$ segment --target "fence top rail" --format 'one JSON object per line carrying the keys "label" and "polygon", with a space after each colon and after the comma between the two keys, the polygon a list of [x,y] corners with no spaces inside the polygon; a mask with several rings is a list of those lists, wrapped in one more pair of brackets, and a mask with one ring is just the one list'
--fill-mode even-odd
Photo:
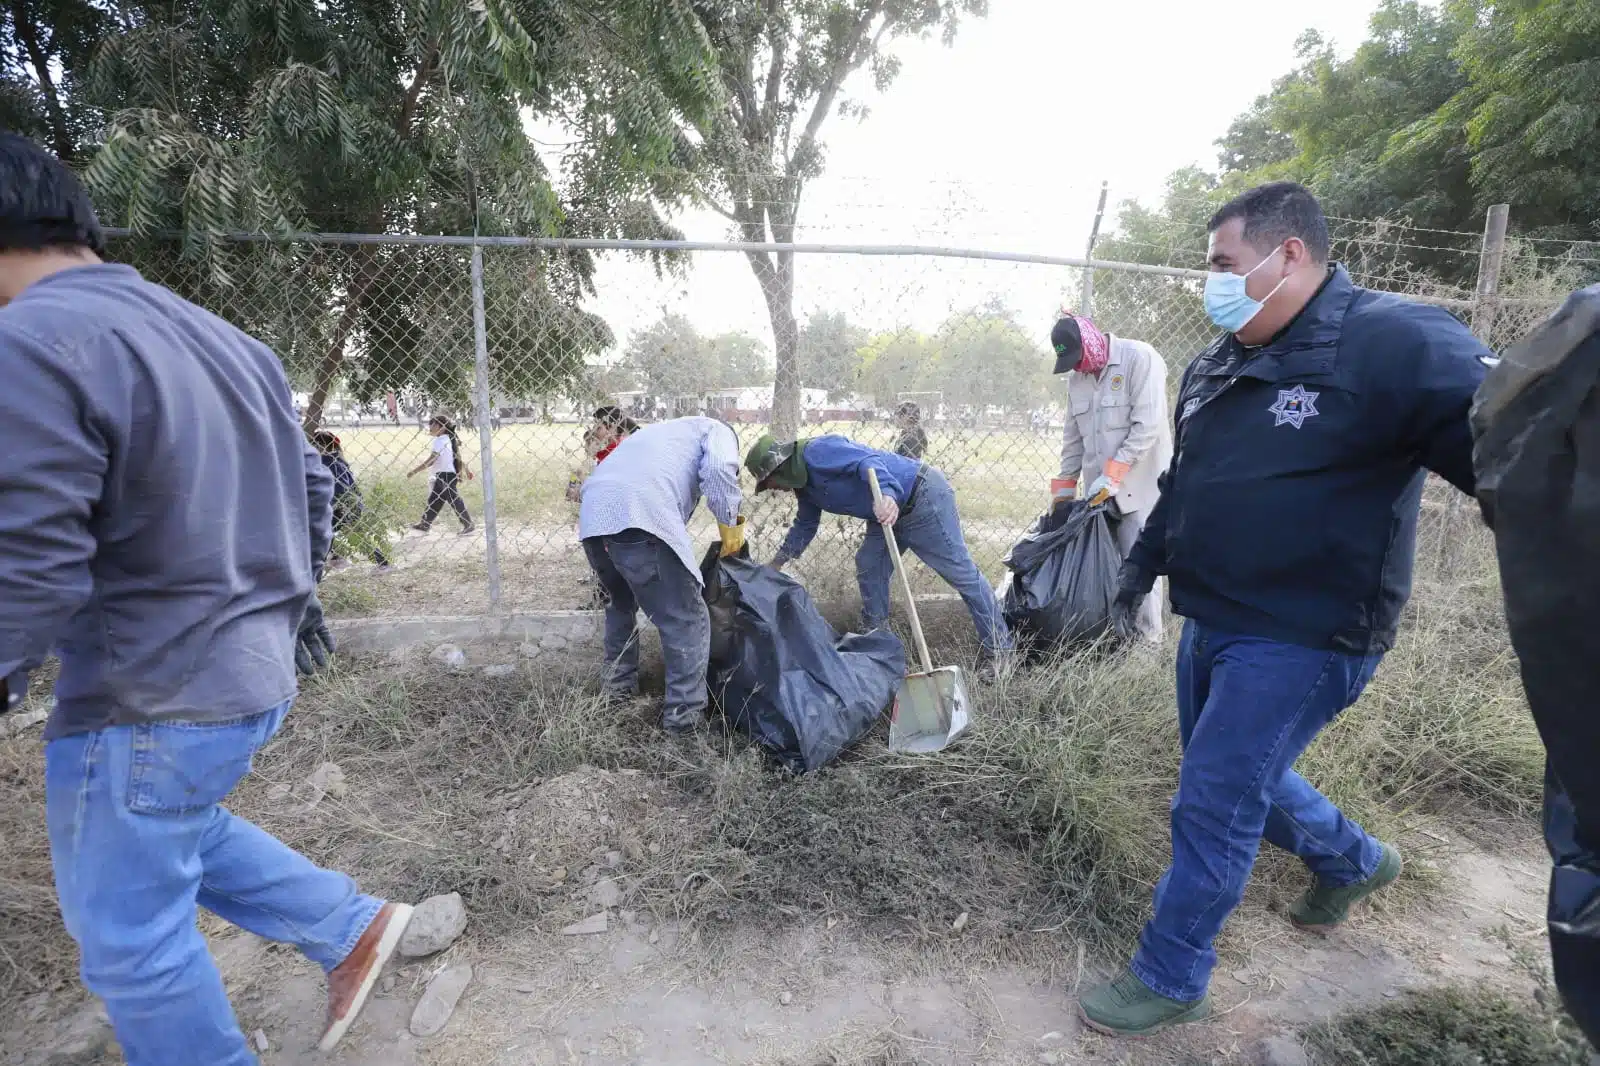
{"label": "fence top rail", "polygon": [[[830,254],[870,257],[920,257],[980,260],[1109,271],[1203,281],[1209,272],[1203,270],[1088,258],[949,246],[887,244],[807,243],[494,236],[296,232],[277,234],[232,230],[222,235],[227,240],[247,243],[428,246],[472,248],[513,247],[558,250]],[[1399,294],[1415,301],[1457,310],[1471,310],[1474,299],[1407,293]],[[1550,302],[1535,298],[1495,297],[1501,306],[1540,305]],[[106,228],[106,236],[116,238],[142,236],[127,228]],[[141,235],[171,240],[184,237],[179,231],[161,231]]]}
{"label": "fence top rail", "polygon": [[[900,256],[988,260],[1074,268],[1105,269],[1203,281],[1206,271],[1182,268],[1091,259],[957,247],[884,244],[754,242],[677,240],[641,240],[598,238],[557,238],[295,232],[274,234],[239,231],[224,234],[225,239],[242,242],[347,245],[402,245],[462,247],[525,247],[558,250],[836,254],[875,257]],[[128,228],[108,228],[107,237],[124,238],[137,236]],[[144,236],[181,239],[182,233],[162,231]]]}

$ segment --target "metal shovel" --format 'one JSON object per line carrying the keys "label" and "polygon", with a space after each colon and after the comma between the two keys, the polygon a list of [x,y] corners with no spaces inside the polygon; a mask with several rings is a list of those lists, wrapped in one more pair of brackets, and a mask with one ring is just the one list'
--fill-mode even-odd
{"label": "metal shovel", "polygon": [[[882,529],[890,556],[904,592],[910,623],[922,666],[922,673],[910,673],[905,677],[897,694],[891,718],[889,749],[895,752],[928,753],[940,751],[969,726],[971,702],[962,670],[957,666],[933,667],[906,569],[891,525],[883,524]],[[868,476],[875,502],[883,501],[875,470],[868,468]]]}

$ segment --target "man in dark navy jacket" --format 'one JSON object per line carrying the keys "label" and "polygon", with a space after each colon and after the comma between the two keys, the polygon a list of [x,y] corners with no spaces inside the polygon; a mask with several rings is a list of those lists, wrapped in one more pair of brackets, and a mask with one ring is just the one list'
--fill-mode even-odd
{"label": "man in dark navy jacket", "polygon": [[1174,611],[1186,619],[1177,665],[1179,722],[1184,754],[1172,815],[1173,862],[1154,892],[1154,911],[1127,972],[1081,996],[1080,1009],[1092,1027],[1116,1034],[1142,1034],[1205,1015],[1215,936],[1242,896],[1262,838],[1302,858],[1313,883],[1289,911],[1297,926],[1323,932],[1343,922],[1353,904],[1395,880],[1401,869],[1399,853],[1368,835],[1291,768],[1312,739],[1359,695],[1395,638],[1399,611],[1410,593],[1418,510],[1428,470],[1470,494],[1475,489],[1468,410],[1492,357],[1464,326],[1444,310],[1356,287],[1343,267],[1330,263],[1327,223],[1315,198],[1298,184],[1276,183],[1255,188],[1226,205],[1211,219],[1206,310],[1224,333],[1187,368],[1175,407],[1175,456],[1161,483],[1161,496],[1125,565],[1115,615],[1125,629],[1158,575],[1167,576]]}

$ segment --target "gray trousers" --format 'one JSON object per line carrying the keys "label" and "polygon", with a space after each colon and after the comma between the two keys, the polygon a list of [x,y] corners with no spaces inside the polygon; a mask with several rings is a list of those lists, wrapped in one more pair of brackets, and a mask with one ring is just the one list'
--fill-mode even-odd
{"label": "gray trousers", "polygon": [[710,621],[700,582],[665,542],[643,530],[629,529],[617,534],[584,539],[585,555],[610,599],[604,612],[605,689],[615,694],[632,695],[638,691],[639,655],[637,613],[641,608],[660,633],[665,669],[666,693],[662,720],[667,723],[690,720],[703,713],[708,703],[707,675],[710,647]]}
{"label": "gray trousers", "polygon": [[[1141,606],[1137,620],[1137,632],[1139,639],[1157,645],[1163,642],[1163,612],[1165,600],[1165,578],[1158,578],[1150,594],[1146,596]],[[1147,516],[1145,512],[1123,513],[1116,527],[1117,548],[1121,557],[1126,559],[1136,542],[1143,528]]]}

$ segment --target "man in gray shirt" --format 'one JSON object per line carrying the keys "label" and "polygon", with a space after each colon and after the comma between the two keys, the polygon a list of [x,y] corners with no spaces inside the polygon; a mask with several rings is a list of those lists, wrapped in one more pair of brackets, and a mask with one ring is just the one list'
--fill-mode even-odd
{"label": "man in gray shirt", "polygon": [[82,980],[104,1003],[129,1066],[244,1066],[255,1063],[195,920],[200,906],[266,938],[294,944],[329,974],[329,1016],[321,1045],[331,1048],[352,1022],[409,920],[410,908],[361,894],[349,877],[321,868],[220,805],[282,721],[294,696],[297,653],[308,671],[331,650],[314,587],[331,543],[331,479],[300,430],[282,365],[266,346],[123,266],[102,263],[103,235],[82,187],[60,162],[23,138],[0,133],[0,453],[0,707],[19,704],[30,672],[53,650],[62,665],[45,737],[47,823],[61,914],[80,948]]}
{"label": "man in gray shirt", "polygon": [[710,620],[703,594],[703,580],[686,525],[702,495],[720,527],[723,555],[735,554],[743,545],[738,440],[728,424],[698,415],[646,426],[624,439],[583,484],[578,531],[587,557],[609,599],[605,614],[606,688],[611,695],[628,699],[638,687],[637,612],[642,609],[660,631],[666,679],[662,727],[674,733],[692,732],[703,720],[708,701],[706,678],[710,649]]}

